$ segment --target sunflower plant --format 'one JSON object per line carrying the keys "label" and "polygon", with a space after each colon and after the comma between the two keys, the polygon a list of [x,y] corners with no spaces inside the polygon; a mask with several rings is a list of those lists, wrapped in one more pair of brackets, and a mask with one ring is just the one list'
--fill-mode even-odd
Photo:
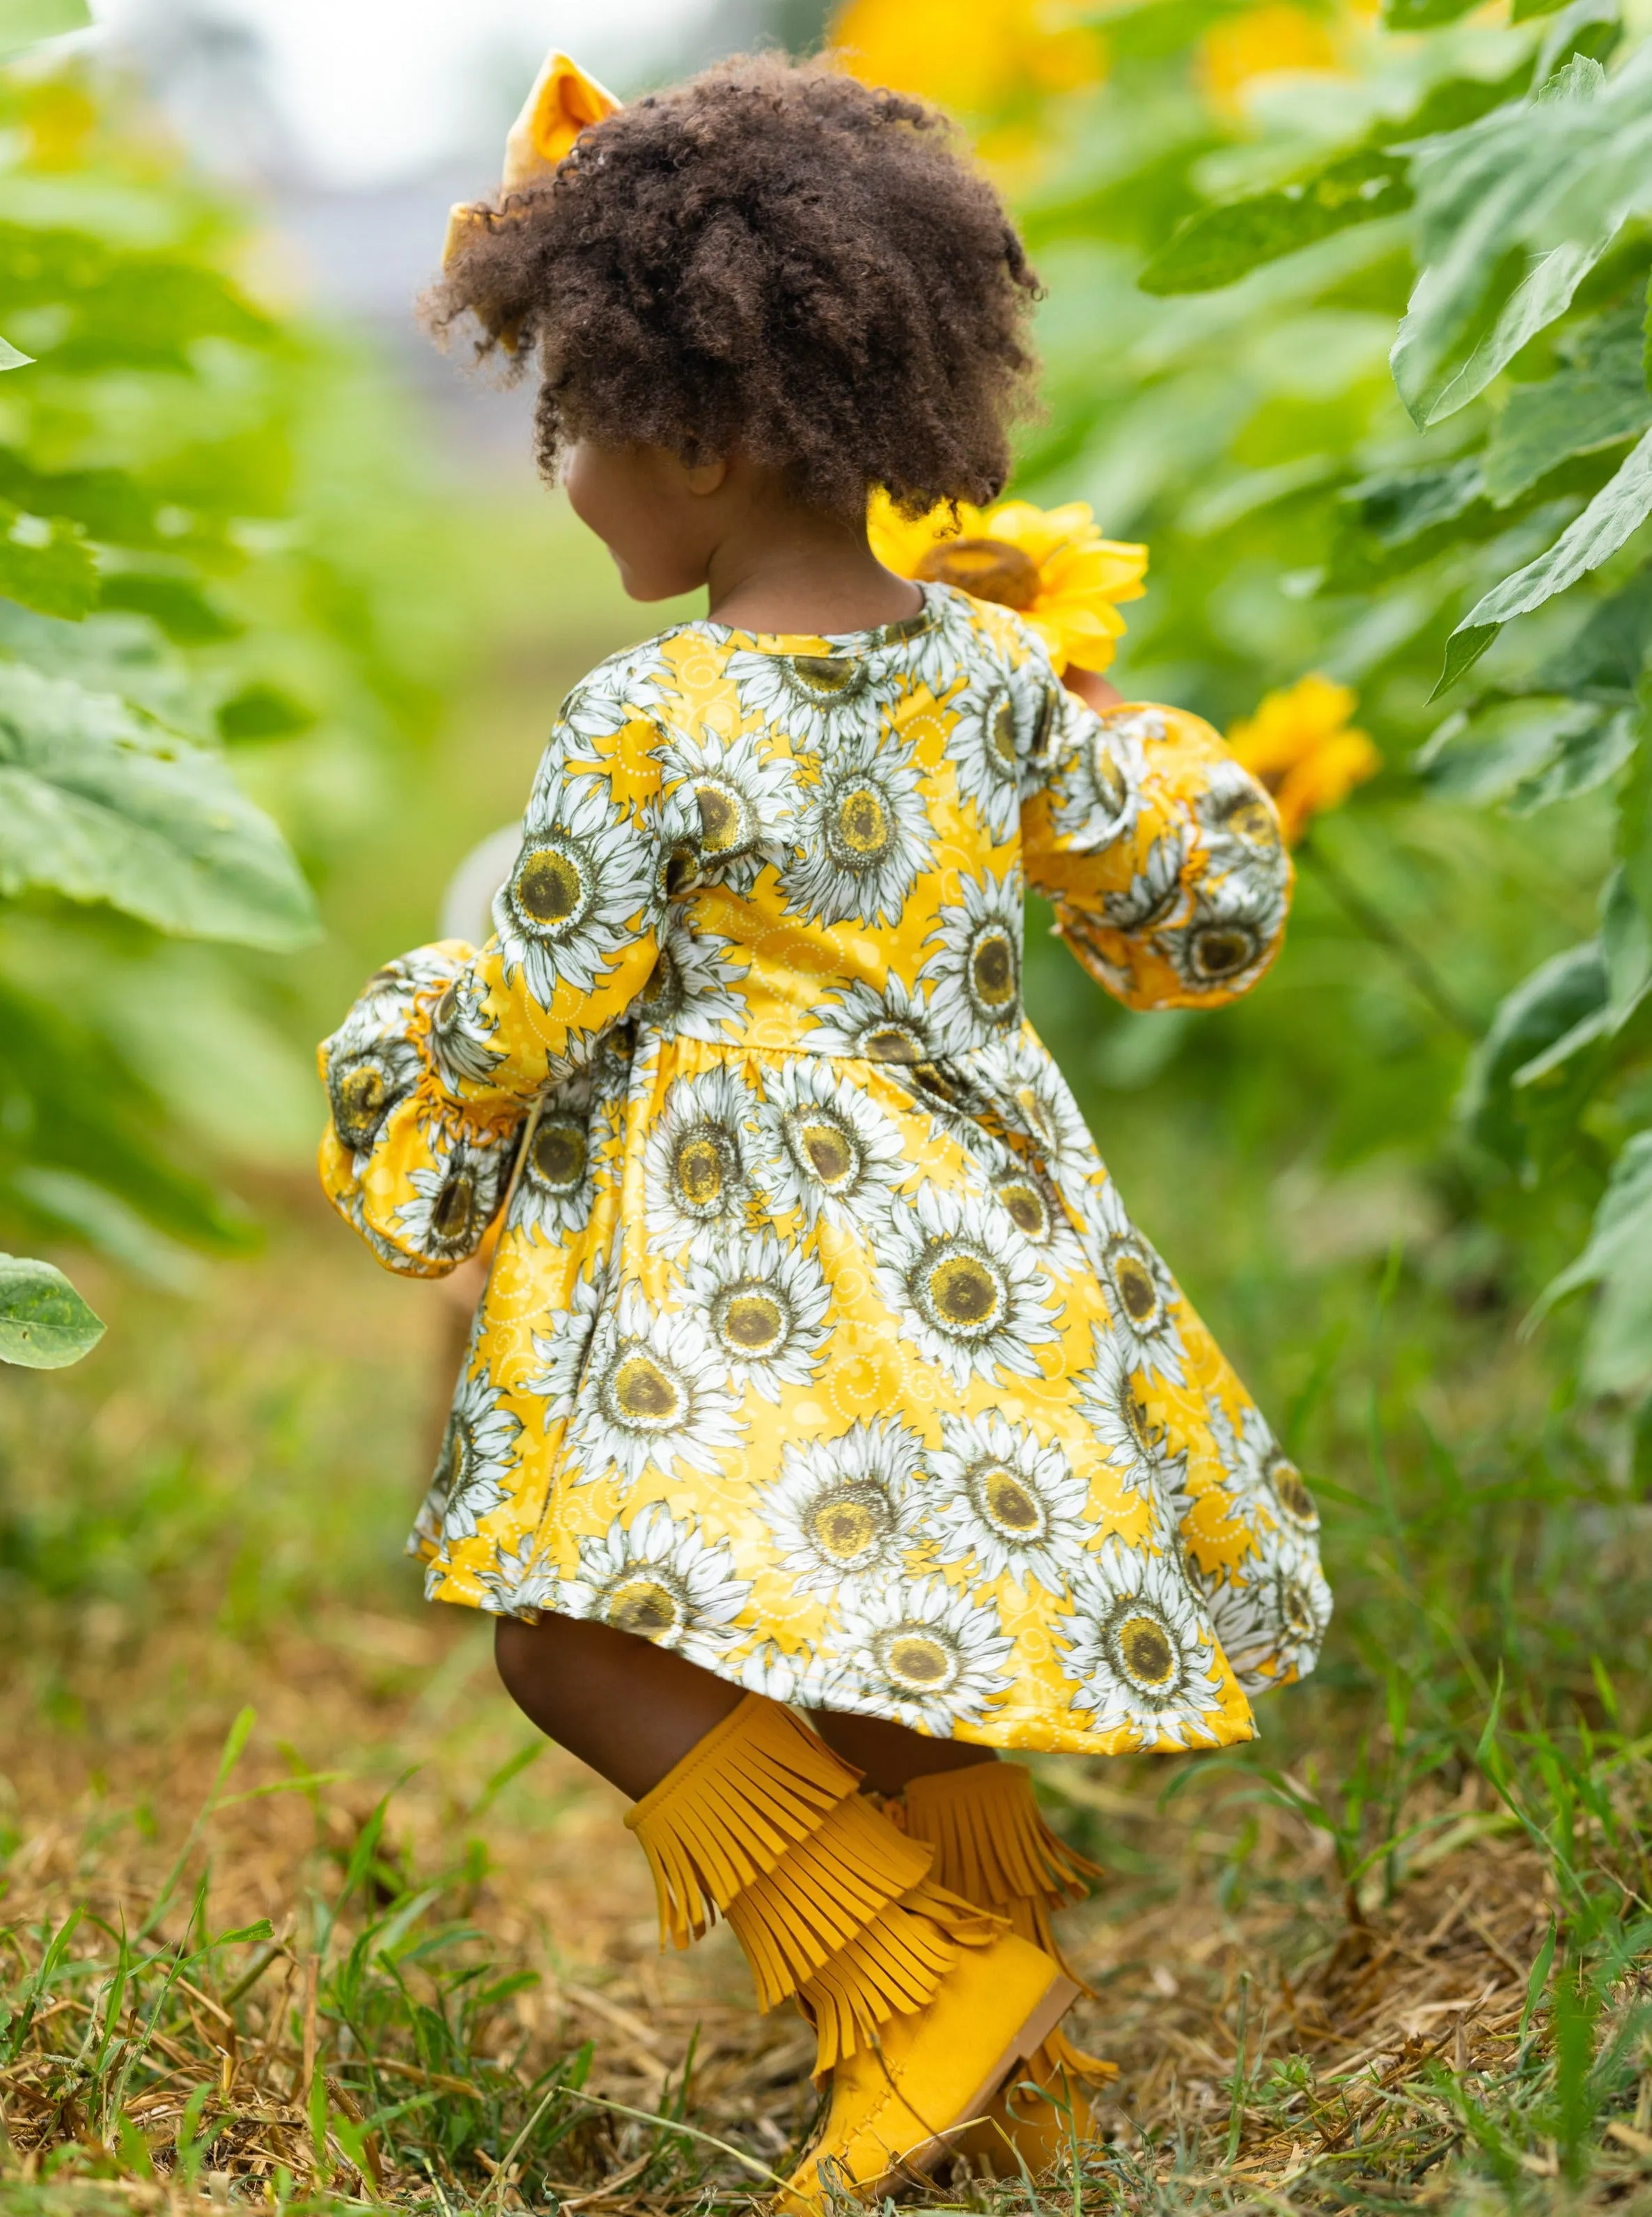
{"label": "sunflower plant", "polygon": [[1111,664],[1126,626],[1117,604],[1142,597],[1149,548],[1104,539],[1086,502],[1070,502],[1047,510],[1020,498],[983,509],[965,503],[942,505],[917,518],[904,517],[881,491],[872,501],[868,526],[872,550],[887,568],[912,579],[947,584],[1018,610],[1045,641],[1058,674],[1072,667],[1099,673]]}
{"label": "sunflower plant", "polygon": [[[323,411],[354,403],[353,371],[258,300],[237,277],[245,244],[234,213],[165,156],[152,120],[82,63],[22,51],[30,34],[73,30],[89,19],[82,0],[52,0],[0,22],[0,293],[4,302],[0,385],[0,1245],[77,1242],[174,1291],[198,1277],[197,1250],[234,1254],[251,1244],[250,1215],[216,1173],[239,1150],[257,1159],[301,1078],[259,964],[317,937],[317,908],[298,855],[260,797],[294,796],[293,812],[337,820],[339,785],[393,735],[417,688],[382,654],[379,596],[337,521],[351,466],[329,473],[327,522],[315,516],[305,444]],[[0,1255],[0,1362],[54,1368],[83,1355],[102,1327],[62,1272],[25,1254]]]}
{"label": "sunflower plant", "polygon": [[1378,774],[1383,758],[1368,734],[1350,722],[1359,702],[1354,689],[1316,672],[1266,695],[1251,716],[1236,720],[1228,731],[1228,742],[1236,757],[1273,795],[1286,843],[1296,846],[1304,837],[1313,818],[1340,806],[1358,786]]}

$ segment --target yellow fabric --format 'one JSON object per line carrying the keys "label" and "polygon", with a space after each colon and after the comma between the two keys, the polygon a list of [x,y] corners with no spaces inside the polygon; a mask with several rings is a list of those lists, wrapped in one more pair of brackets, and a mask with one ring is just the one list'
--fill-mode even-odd
{"label": "yellow fabric", "polygon": [[380,971],[322,1054],[335,1110],[321,1164],[331,1200],[390,1268],[437,1275],[477,1249],[524,1153],[433,1485],[416,1528],[430,1596],[506,1614],[590,1616],[658,1641],[740,1686],[806,1708],[855,1711],[986,1745],[1100,1754],[1223,1746],[1254,1735],[1248,1695],[1310,1669],[1329,1612],[1307,1487],[1125,1205],[1020,1000],[1024,882],[1050,895],[1059,929],[1105,986],[1135,1007],[1216,1007],[1260,977],[1282,935],[1291,874],[1270,800],[1197,717],[1143,705],[1095,716],[1057,682],[1044,645],[1012,612],[935,585],[910,622],[835,639],[761,637],[691,621],[604,664],[570,695],[554,726],[488,943],[424,948]]}
{"label": "yellow fabric", "polygon": [[749,1695],[626,1816],[650,1862],[659,1904],[663,1946],[687,1947],[739,1893],[775,1868],[787,1851],[816,1831],[827,1815],[855,1792],[859,1775],[786,1709],[758,1695]]}

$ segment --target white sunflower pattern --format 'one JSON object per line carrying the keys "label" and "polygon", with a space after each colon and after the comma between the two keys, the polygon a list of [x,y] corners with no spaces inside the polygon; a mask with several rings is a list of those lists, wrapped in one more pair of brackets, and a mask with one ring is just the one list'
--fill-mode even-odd
{"label": "white sunflower pattern", "polygon": [[1212,1006],[1249,987],[1279,942],[1290,880],[1270,802],[1195,718],[1146,705],[1095,717],[1058,688],[1043,650],[1014,615],[934,587],[922,618],[853,638],[775,641],[690,622],[601,666],[566,701],[530,797],[520,851],[483,948],[446,942],[385,966],[322,1054],[332,1113],[322,1165],[334,1203],[391,1267],[435,1275],[475,1250],[511,1195],[436,1477],[413,1536],[432,1596],[507,1615],[562,1610],[651,1639],[772,1699],[850,1710],[994,1745],[1101,1752],[1230,1745],[1254,1731],[1248,1696],[1310,1670],[1329,1615],[1311,1495],[1119,1198],[1060,1071],[1020,1016],[1022,885],[1036,886],[1090,973],[1138,1008]]}
{"label": "white sunflower pattern", "polygon": [[924,1448],[922,1438],[897,1421],[859,1422],[837,1438],[791,1443],[784,1451],[780,1476],[761,1498],[781,1572],[801,1590],[828,1600],[851,1589],[898,1583],[915,1533],[918,1504],[914,1483]]}

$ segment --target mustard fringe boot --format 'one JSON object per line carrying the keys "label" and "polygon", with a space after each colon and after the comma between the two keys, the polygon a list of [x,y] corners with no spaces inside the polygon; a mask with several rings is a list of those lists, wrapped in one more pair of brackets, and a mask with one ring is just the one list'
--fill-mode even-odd
{"label": "mustard fringe boot", "polygon": [[860,1775],[787,1709],[750,1694],[627,1815],[655,1877],[663,1944],[685,1948],[721,1914],[735,1931],[752,1969],[761,2010],[793,1996],[817,2032],[817,2078],[832,2073],[832,2100],[824,2128],[783,2206],[798,2212],[819,2207],[823,2176],[861,2189],[945,2155],[959,2121],[983,2115],[1005,2076],[1040,2046],[1077,1991],[1057,1963],[1008,1931],[1002,1918],[933,1882],[934,1846],[903,1832],[859,1793]]}
{"label": "mustard fringe boot", "polygon": [[[1085,1898],[1100,1870],[1057,1837],[1039,1813],[1029,1771],[1014,1762],[1002,1761],[915,1776],[888,1812],[911,1838],[934,1848],[933,1877],[950,1891],[1005,1919],[1014,1931],[1055,1961],[1079,1988],[1084,1984],[1064,1958],[1051,1926],[1052,1911]],[[1045,2096],[1013,2086],[1002,2094],[982,2125],[962,2137],[956,2145],[977,2164],[984,2157],[1000,2174],[1023,2161],[1034,2174],[1070,2154],[1075,2130],[1081,2146],[1090,2132],[1088,2091],[1116,2078],[1118,2065],[1084,2053],[1057,2028],[1030,2060],[1026,2075]]]}

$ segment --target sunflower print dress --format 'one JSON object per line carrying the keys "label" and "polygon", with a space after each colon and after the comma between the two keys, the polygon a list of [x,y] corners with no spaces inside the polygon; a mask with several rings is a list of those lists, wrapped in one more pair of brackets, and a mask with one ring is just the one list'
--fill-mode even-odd
{"label": "sunflower print dress", "polygon": [[1132,1225],[1059,1071],[1020,1010],[1024,884],[1051,897],[1060,933],[1102,985],[1135,1008],[1213,1007],[1253,984],[1281,938],[1291,874],[1270,800],[1197,718],[1153,706],[1093,714],[1060,685],[1041,643],[1010,611],[932,585],[918,618],[830,639],[756,635],[693,621],[600,665],[562,707],[486,945],[435,944],[383,968],[320,1054],[333,1111],[320,1162],[331,1201],[390,1268],[436,1275],[475,1252],[502,1207],[505,1216],[434,1481],[412,1537],[433,1597],[509,1615],[592,1616],[656,1640],[750,1690],[991,1745],[1096,1753],[1221,1746],[1254,1734],[1248,1696],[1310,1670],[1329,1615],[1311,1496],[1155,1251]]}

